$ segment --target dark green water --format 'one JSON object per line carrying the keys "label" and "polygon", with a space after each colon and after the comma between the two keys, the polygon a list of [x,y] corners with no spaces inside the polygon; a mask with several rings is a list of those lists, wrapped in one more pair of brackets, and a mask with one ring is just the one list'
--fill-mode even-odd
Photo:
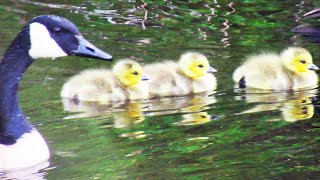
{"label": "dark green water", "polygon": [[[47,0],[41,1],[13,0],[0,2],[0,50],[2,54],[25,22],[38,15],[45,14],[53,14],[65,17],[74,22],[86,38],[96,45],[114,56],[115,60],[127,57],[137,60],[143,64],[168,59],[178,59],[180,54],[188,50],[195,50],[207,55],[212,66],[217,69],[218,87],[216,94],[164,99],[163,101],[133,102],[109,107],[101,104],[83,103],[76,107],[78,112],[71,107],[64,107],[59,95],[63,83],[71,76],[86,68],[109,68],[113,63],[95,61],[77,57],[60,58],[53,61],[44,59],[38,60],[26,73],[20,87],[20,102],[25,113],[46,139],[50,147],[51,153],[50,166],[34,175],[50,179],[218,179],[254,179],[261,178],[284,179],[290,178],[301,179],[313,178],[318,179],[320,175],[320,136],[319,107],[310,101],[318,94],[317,90],[290,93],[258,94],[235,92],[232,80],[232,71],[250,54],[267,50],[280,52],[284,48],[295,45],[307,48],[313,54],[315,65],[320,65],[320,57],[319,44],[291,31],[296,26],[306,23],[320,24],[315,20],[298,19],[306,12],[320,6],[318,1],[249,1],[234,2],[230,1],[148,1],[145,7],[143,1],[109,1],[95,0],[85,1]],[[207,115],[216,115],[217,119],[209,121]]]}

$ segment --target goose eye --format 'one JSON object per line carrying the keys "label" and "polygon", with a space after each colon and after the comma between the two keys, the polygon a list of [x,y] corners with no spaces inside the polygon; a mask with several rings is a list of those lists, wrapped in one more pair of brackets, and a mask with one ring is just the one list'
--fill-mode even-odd
{"label": "goose eye", "polygon": [[304,64],[307,62],[304,60],[300,60],[301,63]]}
{"label": "goose eye", "polygon": [[201,64],[198,65],[199,68],[203,68],[204,66]]}
{"label": "goose eye", "polygon": [[62,33],[62,31],[61,27],[54,27],[54,29],[53,29],[55,33],[60,34]]}
{"label": "goose eye", "polygon": [[135,75],[139,75],[140,74],[136,71],[135,71],[131,74]]}

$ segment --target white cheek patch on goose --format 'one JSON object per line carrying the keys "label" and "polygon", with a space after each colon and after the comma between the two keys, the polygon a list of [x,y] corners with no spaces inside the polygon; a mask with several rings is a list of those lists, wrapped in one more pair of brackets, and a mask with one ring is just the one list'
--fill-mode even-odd
{"label": "white cheek patch on goose", "polygon": [[52,39],[49,32],[45,26],[39,23],[36,22],[29,25],[30,29],[30,37],[31,47],[29,51],[30,58],[31,57],[35,59],[40,58],[50,57],[54,58],[58,57],[67,56],[67,55],[61,48],[54,39]]}

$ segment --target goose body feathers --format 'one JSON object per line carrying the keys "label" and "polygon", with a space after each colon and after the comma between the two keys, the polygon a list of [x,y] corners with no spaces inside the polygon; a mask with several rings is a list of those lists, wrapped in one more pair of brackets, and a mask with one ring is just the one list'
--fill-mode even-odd
{"label": "goose body feathers", "polygon": [[68,20],[59,16],[47,15],[43,15],[34,18],[24,26],[17,36],[12,42],[6,51],[0,63],[0,154],[0,174],[28,168],[42,162],[47,162],[50,156],[49,149],[44,139],[41,135],[28,121],[20,109],[18,98],[18,91],[19,83],[23,76],[23,74],[30,65],[38,58],[55,58],[70,55],[84,56],[107,60],[111,60],[112,56],[100,50],[83,38],[74,24]]}

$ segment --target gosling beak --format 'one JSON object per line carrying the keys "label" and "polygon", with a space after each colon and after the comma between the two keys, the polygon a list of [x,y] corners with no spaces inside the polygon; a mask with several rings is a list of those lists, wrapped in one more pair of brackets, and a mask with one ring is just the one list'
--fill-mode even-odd
{"label": "gosling beak", "polygon": [[210,115],[210,120],[214,120],[217,119],[217,116],[213,115]]}
{"label": "gosling beak", "polygon": [[311,64],[308,69],[311,70],[318,70],[320,69],[316,66],[317,65]]}
{"label": "gosling beak", "polygon": [[217,72],[217,70],[210,66],[209,67],[207,71],[208,73],[212,73]]}
{"label": "gosling beak", "polygon": [[105,60],[112,61],[113,56],[101,50],[96,47],[84,38],[82,36],[78,35],[75,37],[78,39],[79,45],[77,50],[74,50],[70,53],[73,55],[81,56],[85,57],[89,57],[99,59]]}
{"label": "gosling beak", "polygon": [[142,75],[141,80],[142,81],[146,81],[151,79],[147,76],[145,75]]}

